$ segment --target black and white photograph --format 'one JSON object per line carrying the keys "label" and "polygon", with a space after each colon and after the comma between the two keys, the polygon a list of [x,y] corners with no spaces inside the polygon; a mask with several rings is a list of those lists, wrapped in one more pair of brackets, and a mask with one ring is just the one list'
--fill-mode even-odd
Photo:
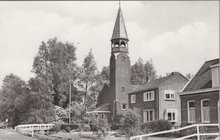
{"label": "black and white photograph", "polygon": [[133,1],[119,0],[117,1],[0,1],[0,140],[186,140],[220,140],[220,95],[219,88],[220,84],[219,55],[219,1]]}

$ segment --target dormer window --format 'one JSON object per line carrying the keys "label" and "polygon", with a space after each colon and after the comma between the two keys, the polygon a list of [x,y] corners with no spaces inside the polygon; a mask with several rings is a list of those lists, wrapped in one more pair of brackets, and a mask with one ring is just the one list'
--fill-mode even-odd
{"label": "dormer window", "polygon": [[218,87],[220,82],[219,79],[219,64],[218,64],[211,66],[212,72],[212,87]]}

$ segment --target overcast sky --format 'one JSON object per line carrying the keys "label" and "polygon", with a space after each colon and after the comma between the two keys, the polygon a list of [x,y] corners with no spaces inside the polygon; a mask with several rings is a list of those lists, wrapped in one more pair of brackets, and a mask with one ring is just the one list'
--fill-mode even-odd
{"label": "overcast sky", "polygon": [[[42,41],[46,41],[50,38],[56,37],[61,41],[69,41],[74,43],[77,48],[76,52],[78,64],[81,64],[83,59],[88,53],[91,47],[99,70],[104,66],[109,65],[110,53],[110,41],[118,8],[118,1],[55,1],[47,2],[41,1],[21,2],[0,1],[0,85],[4,77],[8,74],[13,73],[21,77],[22,79],[27,80],[35,75],[31,71],[34,57],[37,53],[39,47]],[[218,1],[140,1],[122,1],[121,5],[124,18],[129,38],[129,54],[132,65],[140,56],[145,60],[152,58],[158,75],[165,75],[166,72],[178,71],[184,75],[188,73],[195,74],[204,62],[206,60],[218,58],[219,50],[219,28]]]}

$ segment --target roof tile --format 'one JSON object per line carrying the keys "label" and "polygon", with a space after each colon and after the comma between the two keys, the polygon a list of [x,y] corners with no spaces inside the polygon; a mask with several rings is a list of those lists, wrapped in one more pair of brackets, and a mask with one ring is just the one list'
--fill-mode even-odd
{"label": "roof tile", "polygon": [[213,59],[215,60],[206,61],[196,74],[193,78],[188,84],[183,91],[183,92],[188,91],[198,90],[202,89],[211,88],[212,86],[212,78],[211,74],[212,75],[210,66],[214,65],[219,63],[219,59]]}

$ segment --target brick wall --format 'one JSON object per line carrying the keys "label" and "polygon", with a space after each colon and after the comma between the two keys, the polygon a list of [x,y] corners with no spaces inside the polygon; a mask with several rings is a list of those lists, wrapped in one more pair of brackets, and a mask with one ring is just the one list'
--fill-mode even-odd
{"label": "brick wall", "polygon": [[[113,116],[115,115],[114,113],[120,113],[122,112],[121,108],[121,104],[126,103],[128,107],[128,97],[127,92],[130,91],[131,87],[130,78],[130,60],[128,55],[126,54],[128,53],[114,53],[116,54],[112,54],[110,60],[110,86],[108,92],[108,99],[111,103],[112,106],[111,111],[113,114]],[[124,88],[124,90],[121,89]]]}
{"label": "brick wall", "polygon": [[[155,119],[156,121],[158,118],[158,97],[159,99],[158,94],[158,89],[151,89],[153,90],[148,90],[140,92],[135,93],[136,97],[136,103],[131,103],[130,101],[131,101],[130,97],[131,99],[131,95],[135,95],[133,94],[129,94],[129,104],[129,108],[134,109],[132,108],[137,108],[141,109],[141,115],[143,118],[143,110],[152,109],[154,110],[155,114],[154,113]],[[154,91],[155,95],[155,100],[151,101],[146,101],[144,102],[143,94],[144,92],[148,92],[149,91]]]}
{"label": "brick wall", "polygon": [[187,101],[192,100],[196,101],[195,102],[195,108],[196,114],[195,112],[196,123],[201,123],[201,100],[204,99],[209,99],[210,109],[210,123],[218,123],[218,112],[217,108],[219,96],[219,91],[212,91],[214,92],[210,92],[195,94],[185,95],[181,95],[181,112],[182,124],[188,124],[187,104]]}
{"label": "brick wall", "polygon": [[[178,92],[180,92],[183,87],[187,84],[188,80],[179,74],[176,74],[163,84],[159,87],[159,119],[164,119],[164,111],[167,109],[176,109],[177,111],[177,122],[174,123],[175,126],[180,126],[181,122],[181,117],[180,98]],[[175,100],[165,100],[165,95],[164,91],[167,90],[173,90],[175,95]]]}

